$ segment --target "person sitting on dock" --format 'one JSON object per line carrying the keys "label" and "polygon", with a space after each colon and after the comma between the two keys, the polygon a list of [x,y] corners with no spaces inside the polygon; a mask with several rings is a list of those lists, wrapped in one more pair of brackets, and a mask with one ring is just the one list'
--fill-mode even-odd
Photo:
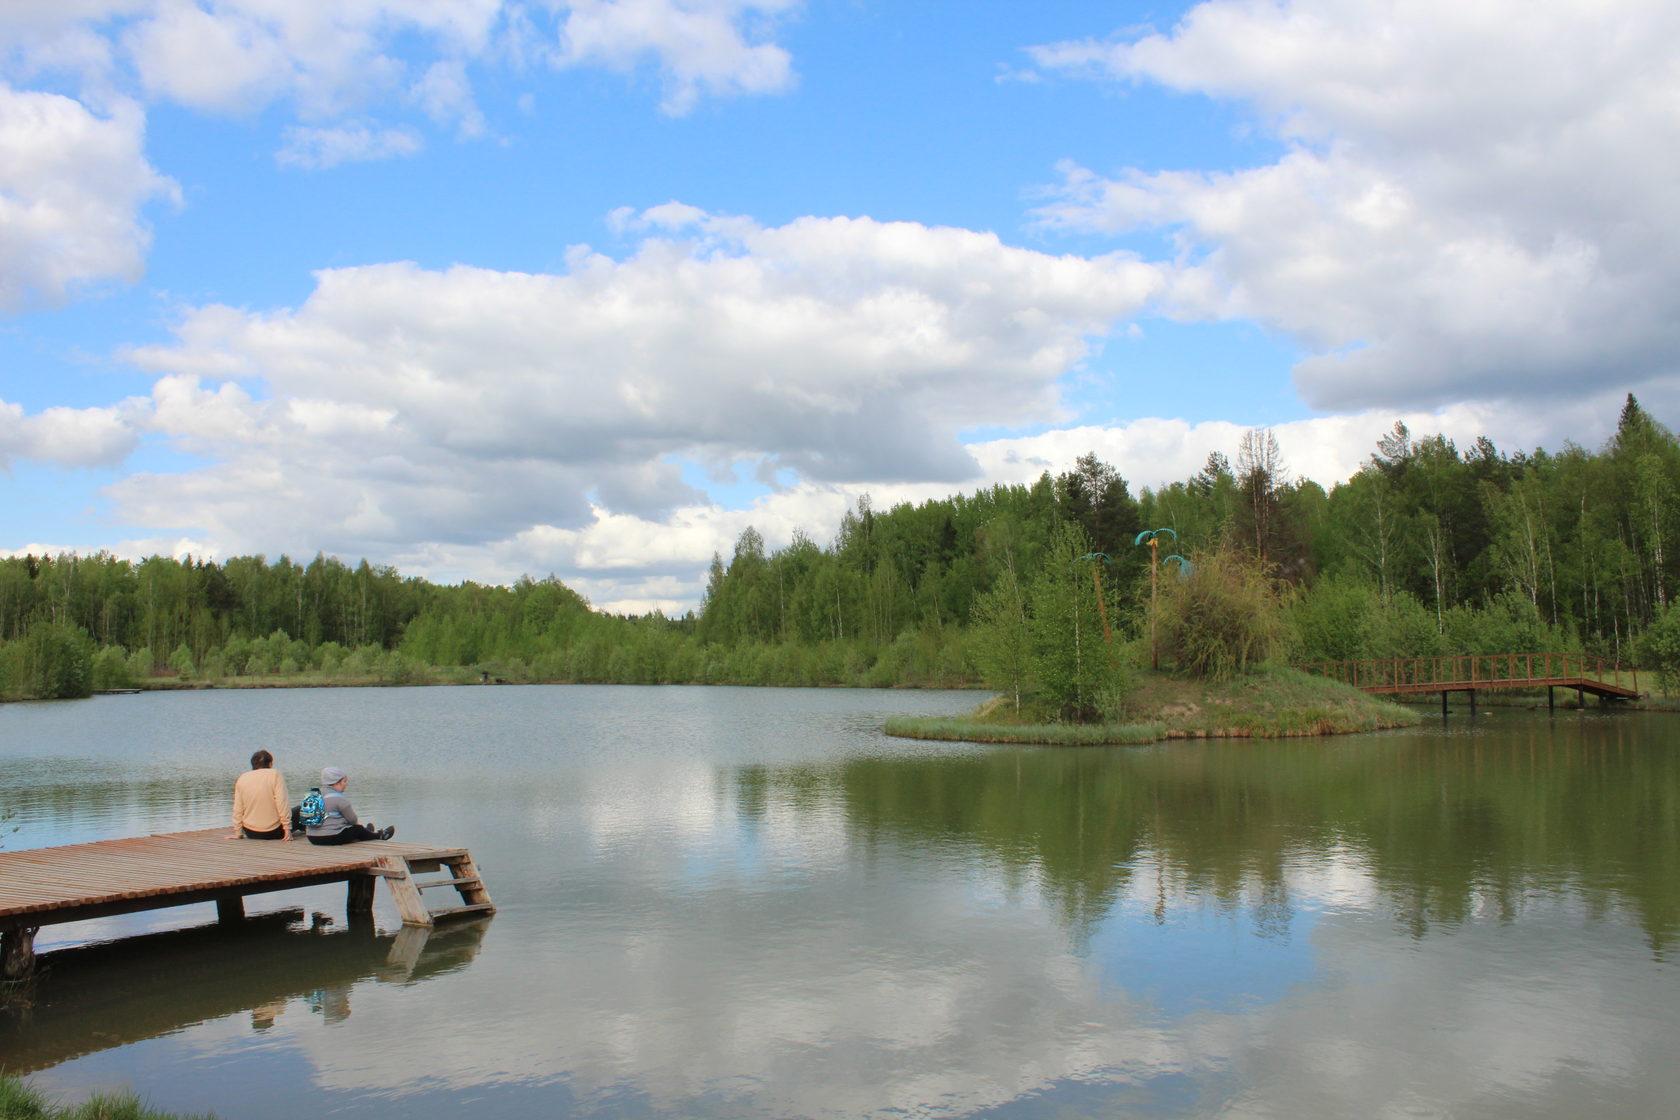
{"label": "person sitting on dock", "polygon": [[348,798],[344,794],[348,779],[346,772],[337,767],[328,766],[322,770],[321,782],[325,814],[321,824],[307,826],[307,838],[311,844],[328,845],[375,840],[389,840],[396,830],[391,825],[378,831],[360,821]]}
{"label": "person sitting on dock", "polygon": [[260,748],[251,757],[251,769],[236,779],[232,813],[233,832],[230,838],[286,840],[289,834],[287,824],[289,813],[285,781],[280,772],[273,768],[273,758],[269,751]]}

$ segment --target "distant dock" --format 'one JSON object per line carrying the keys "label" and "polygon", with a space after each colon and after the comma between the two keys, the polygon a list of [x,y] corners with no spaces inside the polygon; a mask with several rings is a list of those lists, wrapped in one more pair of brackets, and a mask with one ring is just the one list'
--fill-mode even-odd
{"label": "distant dock", "polygon": [[[404,925],[430,926],[441,917],[495,912],[478,871],[466,849],[432,847],[390,840],[325,846],[294,842],[229,839],[227,827],[0,853],[0,976],[9,980],[27,977],[34,968],[34,938],[42,926],[212,901],[222,921],[243,918],[243,898],[249,895],[341,881],[347,883],[349,914],[371,914],[376,881],[385,879]],[[423,901],[423,890],[452,887],[460,904],[433,910]],[[442,871],[443,878],[421,879],[416,876]]]}

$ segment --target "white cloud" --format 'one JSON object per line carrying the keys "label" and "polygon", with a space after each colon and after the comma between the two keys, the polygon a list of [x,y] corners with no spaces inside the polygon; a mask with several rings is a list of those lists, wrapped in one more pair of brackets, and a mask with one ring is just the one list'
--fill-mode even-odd
{"label": "white cloud", "polygon": [[67,73],[85,82],[90,91],[125,81],[127,70],[150,95],[211,112],[249,112],[279,98],[293,97],[306,113],[335,112],[386,86],[404,67],[389,49],[394,36],[405,33],[426,38],[445,58],[473,57],[488,49],[505,10],[504,0],[262,0],[72,0],[61,4],[14,0],[0,9],[0,42],[22,74]]}
{"label": "white cloud", "polygon": [[[795,525],[830,527],[860,486],[923,482],[947,493],[981,473],[955,434],[967,426],[1059,420],[1056,381],[1157,288],[1154,270],[1127,257],[1056,257],[1004,245],[992,234],[859,219],[802,219],[774,229],[673,204],[622,222],[656,230],[624,261],[578,248],[564,274],[520,274],[461,267],[436,272],[401,263],[319,272],[315,292],[299,308],[261,314],[214,306],[188,314],[173,345],[134,350],[130,360],[160,374],[147,427],[212,462],[187,474],[130,476],[111,491],[128,521],[203,534],[228,552],[290,550],[378,556],[420,572],[470,560],[475,576],[559,570],[689,579],[749,521],[785,540]],[[718,511],[682,478],[679,459],[720,470],[755,463],[763,475],[803,481],[752,513]]]}
{"label": "white cloud", "polygon": [[775,92],[788,88],[795,79],[788,51],[767,39],[775,20],[798,6],[798,0],[570,0],[560,32],[557,62],[562,65],[596,64],[627,71],[648,57],[657,61],[665,87],[662,109],[673,116],[689,112],[701,96]]}
{"label": "white cloud", "polygon": [[559,66],[603,66],[625,72],[649,62],[662,77],[664,111],[681,115],[702,97],[783,91],[794,81],[790,55],[771,39],[776,24],[798,5],[797,0],[276,0],[15,0],[0,8],[0,55],[17,75],[30,81],[47,74],[69,75],[82,84],[84,97],[96,102],[118,89],[207,112],[248,115],[278,101],[290,101],[306,121],[359,113],[394,95],[404,95],[467,138],[483,134],[485,126],[472,94],[465,66],[482,60],[522,65],[535,55]]}
{"label": "white cloud", "polygon": [[416,131],[406,128],[381,129],[364,123],[350,126],[322,128],[289,126],[284,131],[285,143],[276,156],[278,163],[310,169],[323,169],[349,162],[360,162],[415,155],[423,148],[423,141]]}
{"label": "white cloud", "polygon": [[411,93],[432,120],[440,124],[454,124],[461,139],[482,136],[486,127],[484,115],[476,105],[464,63],[458,59],[435,62],[415,84]]}
{"label": "white cloud", "polygon": [[151,236],[139,213],[152,198],[176,198],[176,185],[156,172],[143,157],[144,118],[134,105],[118,102],[108,117],[98,117],[77,101],[54,94],[14,90],[0,83],[0,310],[15,310],[38,300],[61,301],[82,287],[111,279],[131,281],[139,277]]}
{"label": "white cloud", "polygon": [[[391,103],[408,103],[464,139],[488,131],[468,74],[469,62],[514,62],[518,38],[534,34],[534,5],[505,0],[17,0],[0,6],[0,310],[15,310],[34,299],[64,300],[79,286],[110,280],[135,281],[142,271],[151,236],[139,213],[147,201],[179,192],[144,159],[145,103],[165,100],[207,113],[248,114],[288,101],[303,122],[286,128],[277,160],[285,165],[322,170],[342,163],[414,156],[424,146],[419,130],[371,115]],[[794,7],[794,0],[582,0],[559,7],[558,44],[545,52],[558,65],[602,65],[623,69],[652,58],[665,78],[667,112],[686,112],[700,96],[779,90],[792,80],[787,53],[768,39],[773,22]],[[66,82],[79,90],[76,98],[22,87]]]}
{"label": "white cloud", "polygon": [[51,407],[32,415],[26,414],[20,405],[0,400],[0,467],[15,457],[65,467],[111,466],[123,460],[136,446],[136,435],[124,416],[124,408],[84,408]]}
{"label": "white cloud", "polygon": [[1155,225],[1176,229],[1186,251],[1165,303],[1183,317],[1253,318],[1281,327],[1319,352],[1296,367],[1297,384],[1308,403],[1324,409],[1434,408],[1459,400],[1560,399],[1607,381],[1635,391],[1673,392],[1680,325],[1667,309],[1680,273],[1680,216],[1667,199],[1680,168],[1680,75],[1670,47],[1680,32],[1680,10],[1662,0],[1534,5],[1498,0],[1468,6],[1436,0],[1398,8],[1381,0],[1298,0],[1266,5],[1210,0],[1192,9],[1172,32],[1119,41],[1063,43],[1033,52],[1042,68],[1166,86],[1249,103],[1262,112],[1288,150],[1273,164],[1235,172],[1126,172],[1110,179],[1070,166],[1044,219],[1054,225],[1116,232]]}

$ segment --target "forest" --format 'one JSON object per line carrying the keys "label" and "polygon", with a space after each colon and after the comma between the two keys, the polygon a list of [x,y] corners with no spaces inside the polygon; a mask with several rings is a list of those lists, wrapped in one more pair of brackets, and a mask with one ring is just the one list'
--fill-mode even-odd
{"label": "forest", "polygon": [[1604,447],[1504,452],[1483,437],[1464,449],[1441,435],[1416,435],[1398,423],[1351,478],[1330,488],[1292,476],[1273,433],[1255,429],[1188,479],[1135,494],[1114,468],[1089,454],[1058,475],[880,510],[862,498],[822,544],[805,533],[773,550],[749,527],[726,556],[714,556],[700,609],[677,618],[604,614],[553,576],[506,585],[436,585],[363,560],[353,567],[334,557],[148,558],[135,563],[103,553],[0,558],[0,699],[63,698],[134,686],[287,683],[579,682],[998,687],[1000,604],[1025,613],[1025,588],[1052,577],[1093,591],[1105,636],[1134,664],[1145,659],[1152,589],[1220,556],[1241,555],[1264,576],[1285,623],[1275,657],[1302,661],[1463,653],[1586,652],[1672,674],[1680,663],[1680,614],[1670,600],[1680,588],[1680,440],[1629,396]]}

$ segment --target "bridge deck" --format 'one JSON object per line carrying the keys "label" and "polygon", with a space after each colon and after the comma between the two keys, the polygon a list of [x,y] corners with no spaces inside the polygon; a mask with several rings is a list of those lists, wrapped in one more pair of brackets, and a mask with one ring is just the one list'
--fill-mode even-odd
{"label": "bridge deck", "polygon": [[1297,664],[1293,667],[1337,680],[1372,694],[1401,694],[1463,692],[1499,689],[1571,688],[1595,696],[1630,700],[1640,698],[1637,672],[1614,661],[1575,654],[1514,654],[1467,654],[1409,658],[1391,658]]}
{"label": "bridge deck", "polygon": [[1361,686],[1362,690],[1372,695],[1478,691],[1493,689],[1514,689],[1556,687],[1572,688],[1597,696],[1621,699],[1638,699],[1640,694],[1633,689],[1588,678],[1559,678],[1531,678],[1419,683],[1408,683]]}

